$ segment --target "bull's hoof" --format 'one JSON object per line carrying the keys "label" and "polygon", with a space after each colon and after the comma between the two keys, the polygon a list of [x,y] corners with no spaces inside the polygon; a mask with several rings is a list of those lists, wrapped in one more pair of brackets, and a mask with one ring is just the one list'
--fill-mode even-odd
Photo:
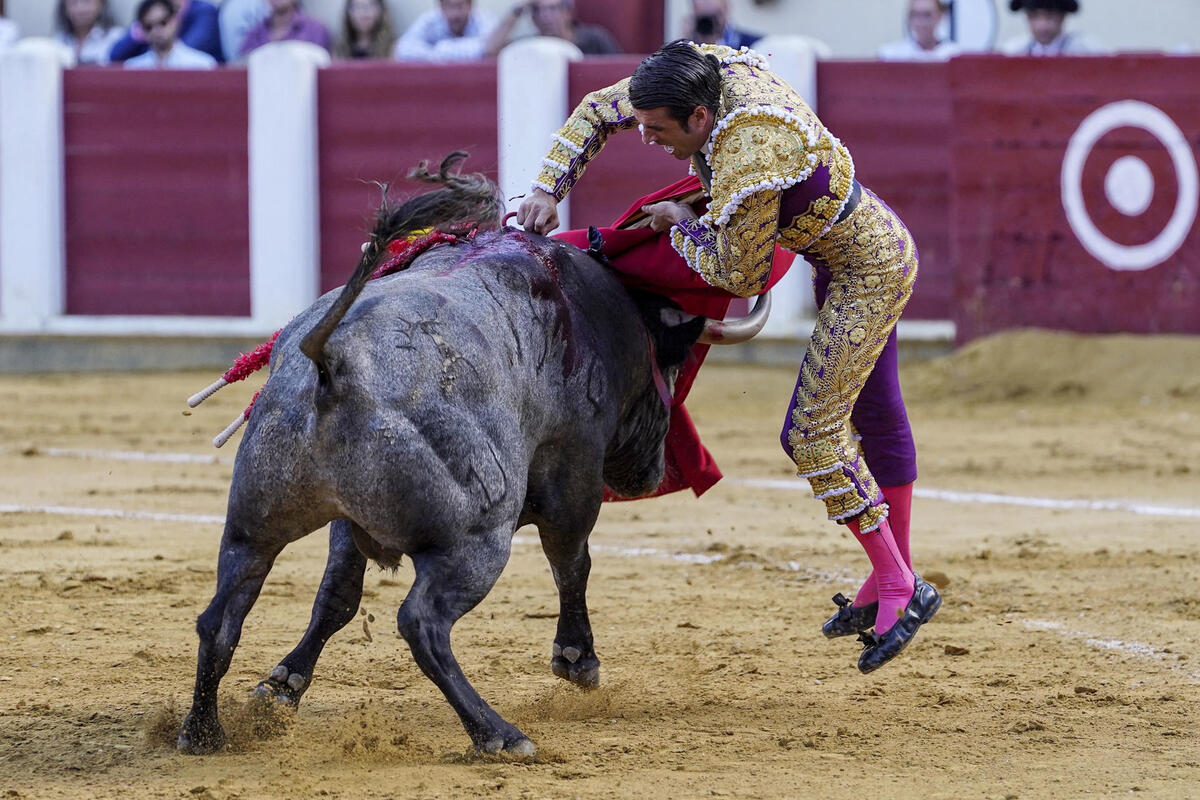
{"label": "bull's hoof", "polygon": [[285,665],[281,664],[272,670],[268,677],[259,683],[251,693],[252,698],[258,701],[269,702],[295,709],[299,706],[300,699],[311,683],[306,677],[298,673],[292,673]]}
{"label": "bull's hoof", "polygon": [[553,656],[551,662],[551,669],[554,675],[586,689],[594,689],[600,686],[600,662],[594,654],[584,654],[580,649],[568,646],[564,648],[555,643],[553,649]]}
{"label": "bull's hoof", "polygon": [[536,748],[531,740],[518,732],[516,736],[506,740],[503,736],[498,735],[477,746],[477,750],[482,753],[492,755],[506,754],[523,758],[531,758],[536,755]]}
{"label": "bull's hoof", "polygon": [[176,747],[179,752],[194,755],[201,755],[210,754],[224,748],[227,743],[227,737],[221,725],[214,718],[210,721],[200,721],[191,714],[185,719],[177,737]]}

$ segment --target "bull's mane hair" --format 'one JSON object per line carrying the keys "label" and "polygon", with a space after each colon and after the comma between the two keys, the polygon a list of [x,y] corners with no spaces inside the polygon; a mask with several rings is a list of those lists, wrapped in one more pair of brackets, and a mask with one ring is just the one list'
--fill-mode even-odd
{"label": "bull's mane hair", "polygon": [[428,161],[423,161],[406,175],[409,180],[429,184],[438,184],[440,188],[413,196],[394,206],[389,201],[387,184],[381,184],[383,199],[376,213],[368,255],[373,247],[382,253],[391,242],[430,228],[460,235],[471,230],[488,230],[500,227],[504,204],[499,188],[482,173],[461,174],[451,170],[469,156],[465,151],[455,151],[446,156],[440,164],[436,173],[430,171]]}
{"label": "bull's mane hair", "polygon": [[390,243],[429,229],[464,235],[474,230],[488,230],[500,227],[504,205],[501,193],[493,182],[479,172],[463,175],[452,169],[469,156],[465,151],[453,151],[442,160],[436,174],[429,171],[429,162],[424,161],[408,173],[408,179],[429,184],[439,184],[439,188],[416,195],[393,207],[388,198],[388,187],[382,184],[383,199],[375,217],[375,224],[355,271],[334,302],[318,322],[301,340],[300,348],[317,366],[319,379],[324,384],[329,377],[325,362],[324,345],[374,272],[376,265],[387,252]]}

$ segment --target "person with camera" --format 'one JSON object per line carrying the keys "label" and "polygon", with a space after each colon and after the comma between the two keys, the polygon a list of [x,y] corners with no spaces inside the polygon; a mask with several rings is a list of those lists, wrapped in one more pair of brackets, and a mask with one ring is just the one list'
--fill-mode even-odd
{"label": "person with camera", "polygon": [[762,36],[738,29],[729,22],[728,0],[692,0],[692,13],[685,26],[685,38],[697,43],[717,44],[727,46],[736,50],[742,47],[752,47]]}

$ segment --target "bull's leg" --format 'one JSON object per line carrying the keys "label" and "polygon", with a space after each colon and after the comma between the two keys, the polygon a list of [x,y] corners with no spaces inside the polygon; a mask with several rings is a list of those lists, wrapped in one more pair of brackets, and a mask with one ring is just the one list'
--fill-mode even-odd
{"label": "bull's leg", "polygon": [[196,680],[192,707],[184,721],[177,739],[177,747],[182,752],[198,754],[212,752],[224,746],[226,737],[217,717],[217,693],[219,682],[227,671],[240,636],[243,621],[256,600],[266,577],[286,540],[256,538],[240,527],[227,521],[221,543],[218,563],[216,592],[210,604],[197,620],[197,630],[200,640]]}
{"label": "bull's leg", "polygon": [[556,635],[552,650],[551,670],[555,675],[585,688],[597,688],[600,681],[600,663],[593,649],[593,637],[586,600],[586,592],[591,563],[587,543],[587,535],[561,536],[554,531],[540,529],[543,549],[547,557],[559,591],[560,609]]}
{"label": "bull's leg", "polygon": [[533,744],[520,730],[506,721],[483,700],[465,677],[451,650],[450,631],[456,621],[480,602],[497,580],[508,558],[511,533],[497,533],[485,536],[473,535],[463,542],[463,548],[453,551],[430,549],[413,556],[416,575],[414,583],[398,614],[398,630],[408,643],[419,667],[442,691],[458,715],[478,751],[493,753],[504,751],[521,755],[532,755],[535,751]]}
{"label": "bull's leg", "polygon": [[316,597],[307,631],[299,643],[254,690],[254,697],[262,699],[272,699],[280,703],[296,707],[305,691],[310,686],[315,665],[328,639],[352,620],[361,602],[363,582],[367,561],[355,545],[352,530],[358,526],[348,520],[338,519],[333,522],[330,528],[327,566]]}

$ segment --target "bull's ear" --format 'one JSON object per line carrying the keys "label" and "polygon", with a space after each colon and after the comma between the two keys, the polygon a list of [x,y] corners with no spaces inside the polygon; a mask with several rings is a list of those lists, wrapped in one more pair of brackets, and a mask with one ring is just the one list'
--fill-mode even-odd
{"label": "bull's ear", "polygon": [[647,332],[652,339],[660,368],[664,369],[682,364],[691,348],[702,334],[707,318],[683,312],[675,302],[663,296],[641,290],[630,290],[629,294],[638,308]]}
{"label": "bull's ear", "polygon": [[659,365],[664,371],[683,364],[690,350],[697,342],[705,328],[708,318],[691,314],[672,306],[665,306],[659,310],[659,326],[647,325],[655,342],[656,354]]}
{"label": "bull's ear", "polygon": [[660,309],[659,317],[662,324],[667,328],[675,328],[683,326],[698,319],[705,319],[685,312],[681,309],[667,306]]}

